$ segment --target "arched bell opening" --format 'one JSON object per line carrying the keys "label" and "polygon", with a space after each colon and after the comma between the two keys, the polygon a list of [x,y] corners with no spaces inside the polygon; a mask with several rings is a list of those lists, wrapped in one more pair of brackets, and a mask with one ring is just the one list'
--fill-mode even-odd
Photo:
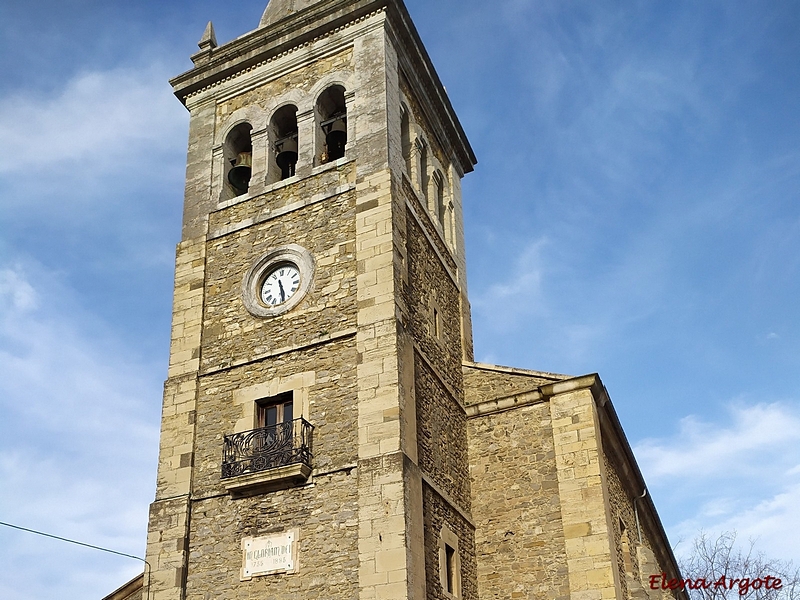
{"label": "arched bell opening", "polygon": [[412,165],[411,160],[412,148],[410,128],[410,118],[408,109],[405,105],[401,105],[401,142],[402,156],[405,164],[406,172],[410,179],[412,172]]}
{"label": "arched bell opening", "polygon": [[436,170],[433,175],[432,179],[433,187],[433,192],[434,212],[442,228],[445,232],[446,203],[445,198],[445,191],[444,178],[440,170]]}
{"label": "arched bell opening", "polygon": [[319,120],[319,129],[321,136],[322,151],[320,155],[320,163],[322,164],[336,160],[345,156],[345,152],[347,141],[347,116],[344,87],[335,85],[326,89],[320,96],[317,102],[317,113]]}
{"label": "arched bell opening", "polygon": [[285,180],[295,175],[299,149],[298,138],[297,107],[293,105],[287,105],[278,110],[273,116],[271,122],[271,132],[275,163],[275,177],[270,178],[275,181]]}
{"label": "arched bell opening", "polygon": [[430,210],[429,183],[429,179],[428,170],[429,166],[428,153],[428,148],[424,141],[418,139],[419,159],[419,180],[418,185],[424,197],[428,209]]}
{"label": "arched bell opening", "polygon": [[252,142],[251,138],[252,126],[248,123],[241,123],[232,129],[228,135],[224,145],[225,181],[235,196],[243,195],[248,192],[252,173]]}

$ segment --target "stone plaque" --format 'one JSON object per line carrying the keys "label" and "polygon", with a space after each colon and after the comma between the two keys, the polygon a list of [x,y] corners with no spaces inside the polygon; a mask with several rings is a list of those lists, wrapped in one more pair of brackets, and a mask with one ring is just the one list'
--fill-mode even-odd
{"label": "stone plaque", "polygon": [[241,580],[248,580],[255,577],[281,573],[295,573],[297,569],[297,530],[291,530],[283,533],[260,537],[250,537],[242,539],[243,561]]}

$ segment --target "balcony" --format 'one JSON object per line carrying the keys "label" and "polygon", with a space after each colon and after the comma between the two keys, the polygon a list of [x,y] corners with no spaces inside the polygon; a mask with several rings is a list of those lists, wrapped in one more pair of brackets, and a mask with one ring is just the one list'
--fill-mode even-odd
{"label": "balcony", "polygon": [[314,427],[304,419],[300,418],[294,420],[246,432],[225,436],[223,453],[222,478],[229,493],[235,496],[240,496],[269,490],[304,481],[310,476],[312,469],[312,434]]}

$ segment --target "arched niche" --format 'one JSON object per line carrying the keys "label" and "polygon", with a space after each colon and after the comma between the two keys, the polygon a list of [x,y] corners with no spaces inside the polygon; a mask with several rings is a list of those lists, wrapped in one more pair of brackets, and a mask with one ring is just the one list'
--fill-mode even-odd
{"label": "arched niche", "polygon": [[248,193],[252,172],[252,157],[253,153],[252,134],[253,126],[247,122],[242,122],[233,127],[227,135],[223,143],[224,187],[226,193],[224,195],[230,198]]}
{"label": "arched niche", "polygon": [[316,102],[317,125],[317,155],[319,164],[335,161],[345,156],[347,140],[347,110],[345,98],[345,87],[336,84],[328,87],[321,93]]}
{"label": "arched niche", "polygon": [[268,182],[272,183],[294,177],[299,154],[299,140],[297,116],[298,108],[293,104],[288,104],[278,109],[273,115],[270,121],[270,147],[272,151],[268,172]]}

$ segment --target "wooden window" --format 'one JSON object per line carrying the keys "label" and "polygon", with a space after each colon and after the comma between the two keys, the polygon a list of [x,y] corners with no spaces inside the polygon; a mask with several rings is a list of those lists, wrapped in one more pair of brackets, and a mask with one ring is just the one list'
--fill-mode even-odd
{"label": "wooden window", "polygon": [[257,428],[261,428],[273,426],[282,423],[288,423],[294,420],[293,411],[293,392],[290,391],[271,398],[260,400],[257,404]]}

